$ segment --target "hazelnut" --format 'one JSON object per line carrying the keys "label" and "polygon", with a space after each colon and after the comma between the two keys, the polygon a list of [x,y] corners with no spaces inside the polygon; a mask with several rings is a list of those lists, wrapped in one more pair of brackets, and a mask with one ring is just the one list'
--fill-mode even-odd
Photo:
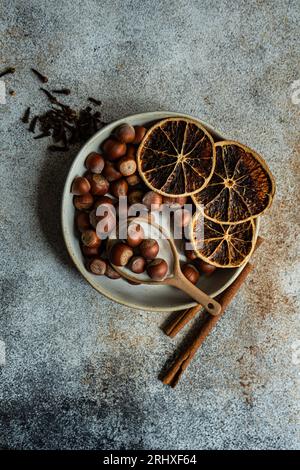
{"label": "hazelnut", "polygon": [[88,268],[93,274],[100,275],[104,275],[106,271],[106,261],[100,258],[94,258],[88,261]]}
{"label": "hazelnut", "polygon": [[185,196],[175,197],[163,196],[163,204],[172,209],[174,209],[182,207],[187,201],[187,197]]}
{"label": "hazelnut", "polygon": [[98,206],[103,204],[108,205],[106,204],[113,206],[114,204],[114,203],[113,199],[108,196],[101,196],[95,200],[93,208],[94,207],[96,210]]}
{"label": "hazelnut", "polygon": [[83,254],[87,257],[94,257],[99,255],[99,246],[92,247],[84,246],[86,245],[81,245],[81,249]]}
{"label": "hazelnut", "polygon": [[143,240],[139,246],[140,253],[145,259],[149,260],[153,260],[157,255],[159,251],[159,245],[157,241],[153,239],[145,239],[147,240]]}
{"label": "hazelnut", "polygon": [[87,157],[85,163],[86,168],[93,173],[99,174],[102,172],[105,163],[102,155],[96,152],[91,152]]}
{"label": "hazelnut", "polygon": [[136,159],[136,152],[137,150],[135,146],[130,144],[128,145],[127,146],[127,150],[126,155],[135,159]]}
{"label": "hazelnut", "polygon": [[147,265],[147,272],[150,277],[154,280],[158,281],[164,279],[168,271],[168,265],[166,261],[160,258],[156,258]]}
{"label": "hazelnut", "polygon": [[182,266],[182,272],[187,279],[193,284],[197,284],[198,281],[200,276],[199,271],[192,265],[187,263]]}
{"label": "hazelnut", "polygon": [[121,242],[116,242],[113,246],[110,252],[110,260],[114,265],[119,266],[126,266],[130,259],[133,255],[133,250],[130,246],[125,243]]}
{"label": "hazelnut", "polygon": [[87,194],[90,191],[91,187],[89,181],[84,177],[76,177],[73,181],[71,188],[71,192],[75,195],[79,196]]}
{"label": "hazelnut", "polygon": [[212,274],[216,269],[216,267],[198,258],[196,261],[196,264],[199,270],[199,271],[208,276]]}
{"label": "hazelnut", "polygon": [[125,124],[120,125],[114,132],[115,137],[121,142],[127,144],[125,143],[130,143],[134,141],[135,137],[135,131],[134,127],[128,124],[124,123]]}
{"label": "hazelnut", "polygon": [[133,190],[129,192],[128,197],[128,204],[130,205],[137,204],[141,203],[144,195],[144,192],[141,190],[140,190],[136,189],[138,190]]}
{"label": "hazelnut", "polygon": [[93,196],[89,193],[86,194],[81,196],[75,196],[73,200],[73,203],[76,209],[80,210],[84,210],[89,209],[92,207],[94,201]]}
{"label": "hazelnut", "polygon": [[145,271],[146,265],[146,260],[141,256],[133,256],[130,260],[128,266],[131,271],[137,274],[143,273]]}
{"label": "hazelnut", "polygon": [[113,162],[107,161],[106,160],[104,168],[102,173],[105,178],[110,182],[115,181],[121,178],[122,176],[122,175],[115,167]]}
{"label": "hazelnut", "polygon": [[115,181],[114,180],[111,184],[111,192],[115,197],[119,198],[122,196],[126,196],[128,191],[128,186],[127,182],[123,177],[122,179]]}
{"label": "hazelnut", "polygon": [[134,126],[135,133],[135,137],[133,141],[134,144],[139,144],[143,139],[147,131],[147,129],[145,127],[141,126]]}
{"label": "hazelnut", "polygon": [[79,232],[83,232],[89,229],[90,228],[90,224],[89,217],[88,213],[84,212],[77,212],[75,216],[75,222],[76,226],[79,231]]}
{"label": "hazelnut", "polygon": [[136,160],[130,156],[126,155],[125,156],[119,159],[117,163],[117,168],[119,171],[123,176],[128,176],[133,175],[136,171],[137,167]]}
{"label": "hazelnut", "polygon": [[98,218],[96,214],[96,209],[93,209],[89,214],[89,219],[90,223],[95,230],[97,226],[97,225],[100,220],[99,216]]}
{"label": "hazelnut", "polygon": [[89,230],[84,231],[81,236],[81,238],[83,245],[90,247],[99,247],[101,243],[101,239],[99,238],[94,230],[89,229]]}
{"label": "hazelnut", "polygon": [[187,227],[189,224],[191,220],[191,213],[189,210],[185,209],[177,209],[174,213],[174,223],[179,227]]}
{"label": "hazelnut", "polygon": [[126,151],[126,144],[113,139],[108,139],[104,142],[103,146],[103,149],[105,153],[110,160],[116,160],[125,155]]}
{"label": "hazelnut", "polygon": [[131,223],[128,227],[127,236],[127,242],[129,246],[133,248],[138,246],[139,245],[140,245],[144,238],[144,232],[143,227],[139,224],[135,223]]}
{"label": "hazelnut", "polygon": [[127,177],[126,176],[126,180],[129,186],[135,186],[141,183],[141,179],[137,173],[131,175]]}
{"label": "hazelnut", "polygon": [[185,249],[185,255],[188,260],[193,261],[197,259],[197,255],[195,251],[193,250],[189,250]]}
{"label": "hazelnut", "polygon": [[109,263],[107,263],[106,268],[105,274],[108,278],[113,279],[119,279],[121,276],[118,272],[111,267]]}
{"label": "hazelnut", "polygon": [[109,183],[106,178],[102,175],[98,174],[91,174],[87,176],[89,180],[91,185],[91,191],[92,195],[101,196],[106,194],[109,190]]}
{"label": "hazelnut", "polygon": [[150,210],[152,211],[156,211],[160,209],[162,202],[162,196],[159,194],[153,191],[148,191],[144,196],[142,201],[145,206]]}

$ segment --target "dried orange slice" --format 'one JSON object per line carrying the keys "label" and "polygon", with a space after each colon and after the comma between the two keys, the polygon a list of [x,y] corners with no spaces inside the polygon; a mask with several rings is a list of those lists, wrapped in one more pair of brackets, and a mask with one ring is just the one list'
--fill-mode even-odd
{"label": "dried orange slice", "polygon": [[214,221],[233,224],[248,220],[261,214],[271,205],[275,190],[275,183],[272,175],[267,165],[261,156],[249,148],[239,143],[232,141],[223,141],[215,144],[216,150],[216,163],[214,173],[205,189],[204,189],[192,197],[197,206],[203,205],[201,209],[204,213],[206,217]]}
{"label": "dried orange slice", "polygon": [[207,262],[217,267],[226,268],[235,268],[245,263],[250,257],[253,251],[255,244],[255,224],[253,219],[239,224],[224,224],[214,222],[196,213],[193,219],[191,229],[191,240],[195,251],[198,257]]}
{"label": "dried orange slice", "polygon": [[214,143],[212,138],[206,129],[197,122],[190,119],[177,117],[179,118],[169,118],[159,122],[149,129],[138,149],[137,158],[139,172],[142,177],[149,188],[163,195],[170,196],[185,196],[193,194],[206,186],[213,173],[215,162],[215,152]]}

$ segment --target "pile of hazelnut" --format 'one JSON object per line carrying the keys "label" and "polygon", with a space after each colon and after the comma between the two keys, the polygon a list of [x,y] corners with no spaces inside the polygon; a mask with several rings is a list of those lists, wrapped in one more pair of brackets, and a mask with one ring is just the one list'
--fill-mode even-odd
{"label": "pile of hazelnut", "polygon": [[141,225],[134,222],[128,225],[127,237],[126,241],[121,241],[114,244],[110,251],[109,256],[110,262],[116,266],[127,266],[134,274],[140,274],[146,271],[150,278],[157,281],[162,280],[166,275],[168,271],[168,264],[163,258],[157,258],[159,251],[159,245],[156,240],[149,238],[145,238],[144,231]]}
{"label": "pile of hazelnut", "polygon": [[[86,266],[93,274],[106,276],[112,279],[117,279],[121,276],[112,266],[127,266],[133,273],[138,274],[145,271],[154,280],[162,280],[168,272],[168,264],[163,258],[157,258],[159,251],[159,245],[156,240],[145,238],[143,228],[138,224],[131,224],[128,228],[128,235],[126,240],[115,243],[108,254],[107,245],[105,237],[113,230],[116,224],[115,212],[111,209],[118,204],[118,199],[122,196],[127,196],[127,209],[134,204],[141,203],[149,209],[158,211],[163,203],[175,210],[174,219],[183,228],[190,223],[190,213],[181,207],[187,202],[187,197],[165,197],[148,189],[138,174],[136,156],[137,148],[148,130],[144,127],[121,124],[103,144],[101,153],[93,152],[88,155],[85,161],[86,173],[82,176],[77,176],[72,183],[71,191],[74,196],[73,202],[76,210],[75,215],[75,225],[80,238],[81,250],[86,261]],[[197,283],[201,273],[210,275],[216,268],[200,260],[193,251],[184,251],[188,261],[182,267],[182,272],[193,284]],[[97,225],[105,216],[105,224],[100,238]],[[100,205],[104,215],[99,216],[97,210]]]}

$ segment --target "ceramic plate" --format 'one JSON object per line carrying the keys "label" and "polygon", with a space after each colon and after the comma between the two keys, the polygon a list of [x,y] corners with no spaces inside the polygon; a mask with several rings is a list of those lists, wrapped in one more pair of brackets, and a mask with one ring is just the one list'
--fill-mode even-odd
{"label": "ceramic plate", "polygon": [[[62,221],[62,229],[67,249],[76,267],[87,281],[100,293],[121,304],[140,309],[156,311],[173,311],[188,308],[197,304],[183,292],[169,286],[151,285],[144,285],[134,286],[121,279],[117,280],[112,280],[103,276],[96,276],[86,270],[74,226],[74,214],[73,197],[70,192],[71,184],[75,176],[82,175],[85,171],[84,162],[88,154],[93,151],[98,151],[101,144],[117,126],[125,122],[134,125],[140,125],[174,116],[191,118],[197,121],[209,130],[214,137],[220,140],[229,139],[206,123],[192,116],[171,112],[150,112],[130,116],[114,122],[97,132],[82,148],[74,160],[67,177],[63,194],[61,215]],[[199,281],[198,286],[208,294],[214,297],[227,288],[236,278],[245,266],[233,269],[218,269],[214,274],[207,278],[202,276]],[[258,233],[258,222],[256,229]]]}

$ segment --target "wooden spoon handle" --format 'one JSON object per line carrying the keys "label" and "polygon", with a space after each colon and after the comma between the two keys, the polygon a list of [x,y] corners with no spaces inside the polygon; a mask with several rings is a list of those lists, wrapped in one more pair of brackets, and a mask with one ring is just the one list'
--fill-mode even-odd
{"label": "wooden spoon handle", "polygon": [[218,315],[221,311],[221,305],[194,285],[181,273],[177,273],[177,275],[171,278],[166,279],[164,282],[177,288],[187,293],[191,297],[204,307],[210,315]]}

